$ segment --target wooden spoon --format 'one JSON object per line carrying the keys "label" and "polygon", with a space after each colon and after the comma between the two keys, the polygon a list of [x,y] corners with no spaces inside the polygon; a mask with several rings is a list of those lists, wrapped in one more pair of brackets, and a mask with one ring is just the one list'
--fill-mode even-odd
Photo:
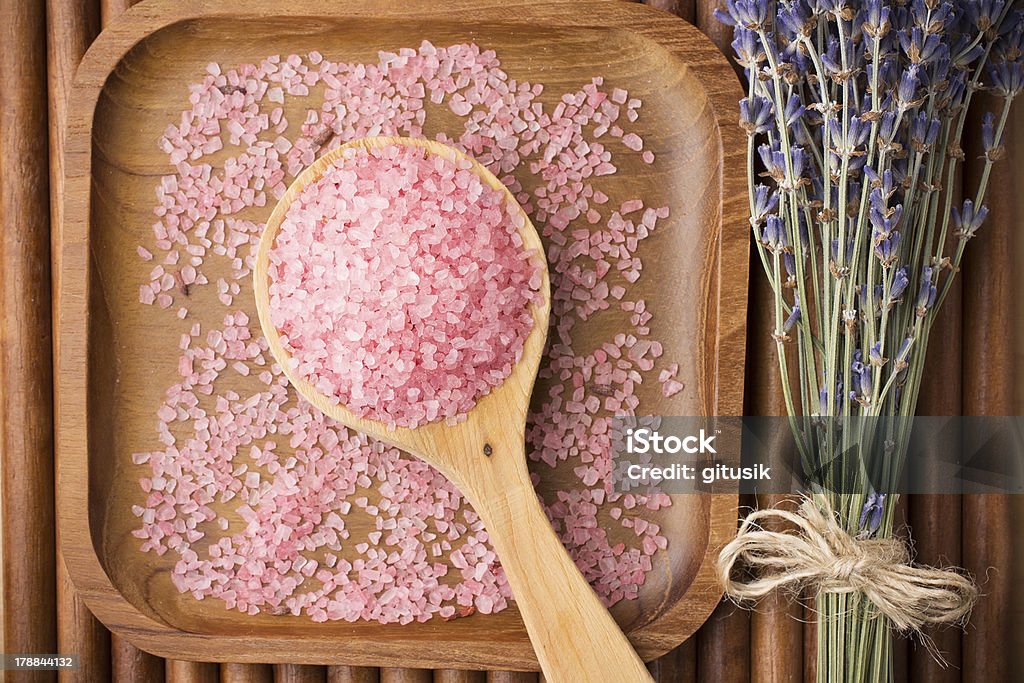
{"label": "wooden spoon", "polygon": [[[268,273],[269,253],[290,204],[305,187],[319,179],[326,169],[349,149],[403,145],[424,148],[429,153],[455,160],[469,160],[475,173],[489,186],[512,195],[495,176],[473,159],[448,146],[429,140],[394,137],[375,137],[352,141],[323,155],[293,182],[276,206],[261,237],[254,274],[257,309],[262,329],[273,355],[292,384],[304,398],[343,425],[408,451],[437,468],[460,489],[482,520],[503,567],[545,676],[552,683],[652,681],[649,673],[621,630],[587,583],[556,536],[541,507],[527,472],[524,445],[525,424],[529,401],[547,336],[550,302],[547,262],[542,269],[542,304],[531,306],[535,324],[525,343],[522,356],[506,380],[479,401],[462,422],[450,426],[441,420],[412,429],[399,427],[391,429],[384,423],[361,418],[329,399],[293,370],[269,314]],[[535,228],[524,211],[521,233],[525,248],[545,254]]]}

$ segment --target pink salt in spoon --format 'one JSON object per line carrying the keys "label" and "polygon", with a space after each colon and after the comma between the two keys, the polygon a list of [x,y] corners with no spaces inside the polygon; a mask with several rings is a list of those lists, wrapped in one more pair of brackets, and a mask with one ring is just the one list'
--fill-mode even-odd
{"label": "pink salt in spoon", "polygon": [[539,301],[529,304],[533,322],[520,357],[502,383],[489,391],[453,425],[442,419],[409,428],[361,417],[323,393],[297,371],[271,318],[269,263],[272,247],[290,206],[305,188],[320,179],[333,163],[354,149],[373,150],[399,145],[415,147],[470,168],[486,186],[503,192],[522,220],[516,222],[525,250],[545,254],[535,227],[504,185],[482,165],[451,147],[429,140],[394,137],[375,137],[352,141],[325,154],[302,173],[280,199],[268,221],[259,244],[254,272],[256,302],[260,323],[272,353],[293,386],[307,400],[341,424],[409,452],[437,468],[459,488],[481,518],[502,564],[546,679],[552,683],[602,682],[623,683],[652,680],[642,660],[577,568],[552,529],[533,488],[526,465],[524,438],[528,405],[545,344],[550,310],[550,291],[546,261],[537,267],[542,278]]}

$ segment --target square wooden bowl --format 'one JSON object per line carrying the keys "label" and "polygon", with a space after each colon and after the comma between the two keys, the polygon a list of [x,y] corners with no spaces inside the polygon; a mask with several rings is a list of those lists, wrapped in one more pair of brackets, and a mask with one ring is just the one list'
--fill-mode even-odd
{"label": "square wooden bowl", "polygon": [[[141,501],[140,467],[132,464],[131,453],[155,447],[154,416],[166,388],[176,381],[177,338],[196,320],[217,322],[226,312],[211,294],[191,297],[189,320],[169,325],[167,313],[138,304],[138,287],[152,266],[140,262],[135,247],[151,237],[154,184],[172,169],[156,141],[187,105],[187,85],[200,79],[208,62],[236,65],[273,55],[319,51],[332,59],[374,61],[379,49],[473,42],[496,52],[511,77],[545,84],[545,99],[578,88],[598,74],[644,101],[637,128],[657,158],[653,165],[626,160],[608,181],[613,202],[641,196],[649,206],[669,205],[672,213],[640,248],[645,267],[635,290],[654,314],[652,328],[679,366],[686,391],[666,400],[655,383],[640,390],[642,413],[672,415],[737,415],[741,412],[748,256],[743,141],[735,120],[740,85],[724,57],[693,26],[639,4],[596,0],[396,2],[374,0],[211,3],[194,0],[148,0],[133,8],[96,40],[77,72],[67,140],[66,220],[60,238],[58,430],[60,532],[64,557],[77,590],[104,624],[146,651],[166,657],[213,661],[321,663],[423,667],[537,669],[537,662],[514,604],[500,613],[403,626],[361,622],[314,623],[306,617],[238,614],[214,600],[198,601],[175,590],[169,578],[173,559],[139,552],[130,506]],[[678,496],[658,520],[670,546],[658,555],[637,600],[621,602],[611,610],[643,657],[656,658],[692,634],[712,611],[721,594],[711,570],[718,549],[735,532],[736,496]],[[603,339],[617,323],[615,313],[579,325],[583,339]],[[556,470],[542,468],[541,494],[558,490],[568,480]],[[251,288],[244,288],[234,303],[255,319]],[[209,263],[211,280],[230,271]]]}

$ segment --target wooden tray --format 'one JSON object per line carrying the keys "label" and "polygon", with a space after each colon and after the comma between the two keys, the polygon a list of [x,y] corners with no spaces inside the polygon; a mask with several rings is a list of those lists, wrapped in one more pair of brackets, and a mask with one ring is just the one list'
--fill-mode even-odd
{"label": "wooden tray", "polygon": [[[641,249],[646,268],[639,284],[670,357],[678,360],[686,390],[668,400],[656,386],[642,388],[642,411],[672,415],[741,414],[748,259],[742,141],[734,121],[739,89],[734,73],[712,44],[691,25],[638,4],[596,0],[531,0],[501,3],[356,0],[344,3],[253,1],[217,4],[191,0],[150,0],[135,7],[97,39],[78,70],[67,139],[68,172],[59,315],[59,517],[64,556],[77,590],[105,625],[150,653],[181,659],[251,662],[335,663],[424,667],[537,669],[537,663],[514,605],[499,614],[405,626],[336,622],[317,624],[305,617],[238,614],[214,600],[197,601],[172,587],[167,560],[139,552],[129,507],[141,496],[130,454],[153,442],[154,412],[176,376],[177,338],[192,322],[169,326],[167,314],[138,304],[138,288],[152,264],[141,263],[134,250],[151,232],[154,183],[171,168],[156,143],[164,128],[186,105],[186,86],[200,78],[208,61],[232,65],[279,53],[320,51],[333,59],[374,60],[378,49],[472,41],[497,52],[511,76],[540,83],[555,97],[601,75],[645,102],[636,126],[658,158],[654,165],[622,163],[613,181],[616,194],[644,197],[650,206],[670,205],[671,215]],[[736,496],[677,496],[662,525],[669,542],[635,601],[620,602],[612,611],[644,658],[656,658],[693,634],[721,597],[711,569],[719,547],[734,533]],[[255,317],[250,292],[244,289],[235,303]]]}

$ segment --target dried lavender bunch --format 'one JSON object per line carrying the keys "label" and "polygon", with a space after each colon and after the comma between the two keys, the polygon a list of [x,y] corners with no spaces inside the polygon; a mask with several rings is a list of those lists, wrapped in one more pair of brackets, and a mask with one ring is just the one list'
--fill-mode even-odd
{"label": "dried lavender bunch", "polygon": [[[938,311],[960,267],[966,245],[982,227],[988,213],[984,202],[992,165],[1003,156],[1003,135],[1011,104],[1024,88],[1024,2],[1010,0],[728,0],[719,19],[735,27],[733,46],[747,77],[747,97],[740,101],[740,124],[747,133],[750,219],[757,250],[774,294],[774,336],[787,409],[806,468],[827,472],[839,454],[860,450],[862,459],[880,461],[885,483],[896,483],[909,434],[906,421],[891,421],[877,430],[849,418],[914,415],[928,341]],[[825,497],[849,533],[862,537],[891,535],[893,500],[864,473],[840,468],[814,491]],[[959,144],[979,91],[991,92],[998,106],[981,119],[984,165],[977,187],[954,205],[953,183],[964,153]],[[819,662],[819,680],[878,680],[889,665],[877,624],[861,625],[851,634],[819,629],[819,637],[846,639],[844,652],[864,652],[864,639],[877,636],[881,661],[857,662],[853,673],[841,663]],[[872,611],[861,600],[832,595],[819,609]],[[796,386],[790,383],[790,364],[797,363]]]}

